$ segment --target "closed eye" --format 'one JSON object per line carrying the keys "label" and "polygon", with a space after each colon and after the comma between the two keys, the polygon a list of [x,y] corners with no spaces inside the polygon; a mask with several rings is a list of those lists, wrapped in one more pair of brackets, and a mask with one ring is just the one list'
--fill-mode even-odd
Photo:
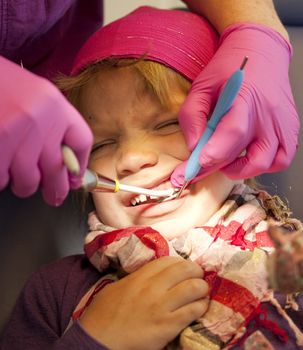
{"label": "closed eye", "polygon": [[180,127],[179,124],[178,119],[172,119],[158,124],[156,125],[155,130],[160,132],[161,134],[166,135],[179,131],[180,131]]}
{"label": "closed eye", "polygon": [[98,150],[101,150],[107,147],[116,143],[116,140],[112,139],[106,139],[108,140],[104,140],[100,142],[95,143],[92,147],[91,154],[92,154]]}

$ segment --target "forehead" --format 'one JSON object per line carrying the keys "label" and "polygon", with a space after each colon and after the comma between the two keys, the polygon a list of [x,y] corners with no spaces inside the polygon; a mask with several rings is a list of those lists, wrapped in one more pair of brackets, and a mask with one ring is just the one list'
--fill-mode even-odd
{"label": "forehead", "polygon": [[80,100],[80,111],[91,125],[91,121],[104,121],[119,124],[127,120],[132,121],[134,120],[143,122],[146,118],[150,118],[164,109],[156,96],[143,78],[133,67],[125,67],[121,68],[114,68],[103,70],[96,74],[81,91]]}

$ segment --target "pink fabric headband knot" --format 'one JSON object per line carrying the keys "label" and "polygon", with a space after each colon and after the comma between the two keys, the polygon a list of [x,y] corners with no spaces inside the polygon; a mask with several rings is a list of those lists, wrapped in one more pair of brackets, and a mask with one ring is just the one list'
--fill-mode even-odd
{"label": "pink fabric headband knot", "polygon": [[194,80],[204,67],[210,60],[216,51],[218,44],[218,38],[217,34],[207,20],[193,13],[180,10],[164,10],[145,6],[137,9],[124,17],[113,22],[96,31],[88,40],[80,50],[75,60],[71,74],[75,75],[81,71],[89,65],[108,58],[139,58],[144,56],[144,59],[158,62],[167,66],[178,72],[190,80]]}

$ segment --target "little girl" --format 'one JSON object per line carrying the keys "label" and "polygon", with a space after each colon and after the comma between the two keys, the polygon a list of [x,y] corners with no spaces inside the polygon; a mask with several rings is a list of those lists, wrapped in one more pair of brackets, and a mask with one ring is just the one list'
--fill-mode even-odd
{"label": "little girl", "polygon": [[[89,216],[89,231],[85,243],[85,254],[66,258],[42,268],[32,276],[21,294],[3,339],[2,349],[133,349],[147,350],[168,348],[175,349],[259,349],[262,343],[264,349],[294,349],[297,344],[302,345],[302,333],[282,308],[286,299],[281,295],[274,297],[268,283],[266,263],[274,247],[267,233],[269,219],[273,226],[283,226],[290,231],[299,228],[300,224],[294,220],[290,221],[278,202],[266,193],[249,187],[246,181],[233,181],[218,171],[208,175],[189,185],[180,198],[160,203],[143,196],[126,193],[92,193],[95,209]],[[77,107],[93,131],[94,143],[91,153],[89,167],[99,173],[127,184],[156,189],[171,188],[170,176],[175,168],[188,158],[190,154],[178,123],[178,112],[190,88],[190,84],[215,53],[218,43],[217,35],[207,21],[192,13],[174,10],[159,10],[148,7],[143,7],[97,31],[80,50],[70,77],[61,78],[59,84],[72,103]],[[302,298],[297,296],[298,309],[291,314],[295,320],[301,317]],[[242,62],[235,62],[235,71]]]}

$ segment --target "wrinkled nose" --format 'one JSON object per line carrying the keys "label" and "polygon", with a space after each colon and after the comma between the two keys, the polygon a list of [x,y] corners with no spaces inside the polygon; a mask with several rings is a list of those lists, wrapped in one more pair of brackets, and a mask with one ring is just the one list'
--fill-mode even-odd
{"label": "wrinkled nose", "polygon": [[134,145],[129,145],[121,147],[120,153],[117,159],[117,163],[116,167],[118,175],[122,176],[126,176],[131,174],[136,173],[145,168],[150,167],[156,165],[158,161],[158,154],[155,149],[153,149],[150,147],[144,147],[143,145],[133,144]]}

